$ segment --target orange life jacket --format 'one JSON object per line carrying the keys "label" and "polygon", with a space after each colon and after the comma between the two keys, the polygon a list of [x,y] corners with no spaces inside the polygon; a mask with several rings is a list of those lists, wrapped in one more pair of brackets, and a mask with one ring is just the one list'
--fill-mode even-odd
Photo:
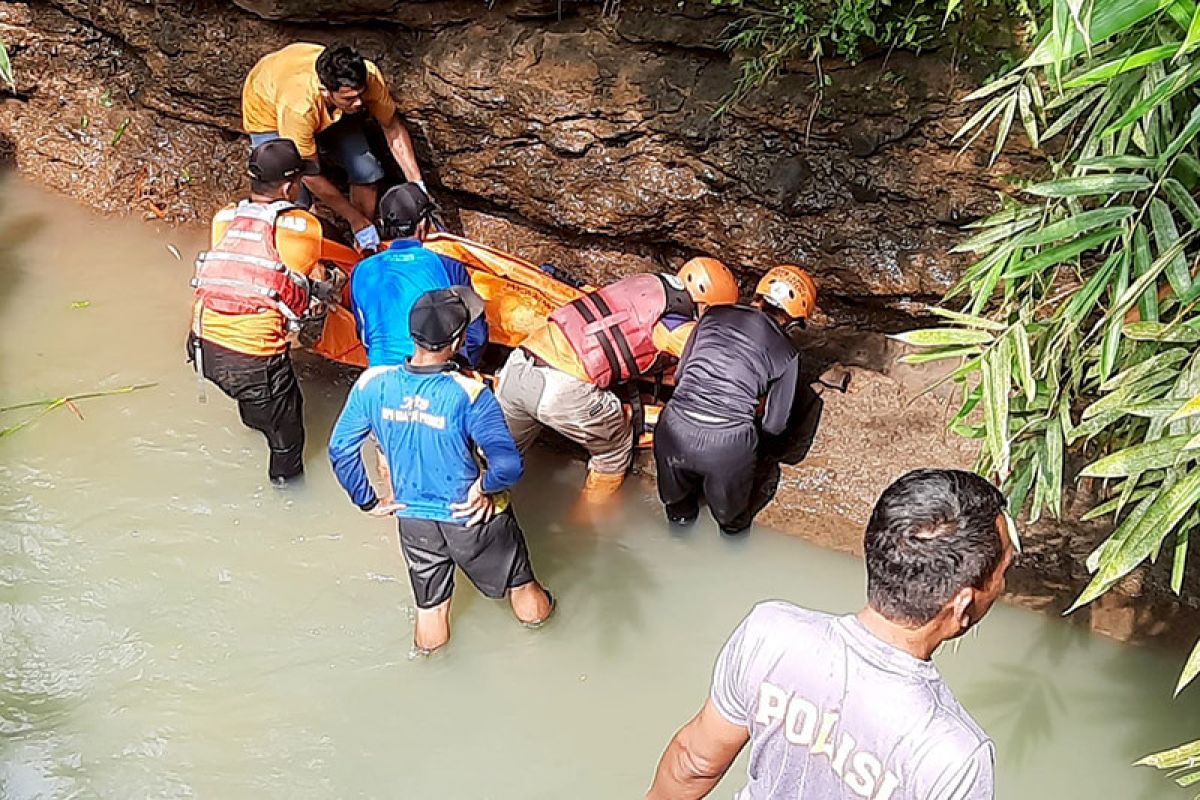
{"label": "orange life jacket", "polygon": [[275,226],[278,215],[296,206],[285,200],[267,204],[243,201],[236,207],[234,217],[222,238],[211,251],[201,253],[196,262],[196,271],[192,283],[198,300],[207,308],[223,314],[250,314],[270,310],[279,311],[290,328],[295,328],[309,306],[310,286],[307,278],[289,269],[282,261],[275,242]]}
{"label": "orange life jacket", "polygon": [[660,355],[653,336],[653,327],[665,313],[674,312],[691,316],[693,305],[683,286],[669,285],[666,275],[640,274],[625,278],[573,301],[552,313],[548,319],[558,326],[578,356],[590,381],[600,388],[607,388],[646,374],[655,367]]}

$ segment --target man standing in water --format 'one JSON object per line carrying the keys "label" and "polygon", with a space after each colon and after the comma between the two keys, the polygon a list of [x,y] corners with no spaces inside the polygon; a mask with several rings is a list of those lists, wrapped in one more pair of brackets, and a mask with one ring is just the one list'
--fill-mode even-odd
{"label": "man standing in water", "polygon": [[984,617],[1005,586],[1005,574],[1017,546],[1017,535],[1001,492],[978,475],[956,470],[919,470],[906,474],[883,491],[864,535],[869,604],[856,615],[837,617],[777,601],[758,604],[732,635],[717,660],[710,697],[699,713],[675,735],[662,758],[647,800],[688,800],[707,796],[749,740],[751,744],[750,779],[737,800],[864,798],[877,800],[986,800],[993,797],[994,746],[946,687],[930,658],[942,643],[962,635]]}
{"label": "man standing in water", "polygon": [[[350,224],[359,248],[371,252],[380,246],[380,235],[373,223],[379,183],[386,175],[382,164],[370,147],[364,126],[368,115],[379,123],[390,150],[408,180],[424,186],[408,132],[399,116],[379,68],[348,46],[326,47],[317,44],[295,43],[262,58],[250,71],[243,88],[243,125],[254,145],[280,137],[294,141],[302,157],[313,165],[314,171],[305,178],[304,186]],[[346,197],[319,169],[319,148],[345,170],[350,184],[350,197]]]}
{"label": "man standing in water", "polygon": [[699,500],[702,493],[723,533],[736,534],[749,527],[754,517],[754,489],[759,443],[759,424],[764,434],[777,435],[784,431],[792,410],[799,377],[799,355],[789,335],[793,329],[804,325],[816,304],[816,288],[810,276],[797,266],[785,265],[770,269],[758,284],[752,306],[728,305],[713,309],[701,319],[683,351],[676,373],[676,388],[656,426],[654,448],[659,494],[671,523],[682,525],[693,523],[699,512]]}
{"label": "man standing in water", "polygon": [[[535,579],[522,531],[511,508],[507,492],[522,475],[522,461],[493,393],[481,382],[460,374],[452,359],[462,345],[469,325],[483,313],[483,301],[468,287],[453,287],[425,293],[414,304],[409,319],[415,353],[401,365],[368,368],[355,384],[331,436],[330,458],[339,481],[358,508],[380,517],[394,512],[399,518],[400,541],[418,608],[415,635],[416,649],[428,654],[446,644],[450,637],[449,613],[456,565],[490,599],[508,596],[517,619],[528,625],[540,625],[551,613],[554,601]],[[374,434],[390,465],[395,503],[381,504],[368,480],[360,448],[368,434]]]}
{"label": "man standing in water", "polygon": [[314,280],[323,280],[321,223],[310,213],[294,206],[303,176],[312,170],[289,140],[274,140],[255,147],[249,159],[250,199],[218,211],[212,222],[212,249],[198,258],[195,280],[196,298],[187,352],[200,373],[237,402],[243,424],[264,434],[270,449],[269,478],[278,486],[303,473],[304,426],[302,394],[290,360],[288,335],[308,309]]}

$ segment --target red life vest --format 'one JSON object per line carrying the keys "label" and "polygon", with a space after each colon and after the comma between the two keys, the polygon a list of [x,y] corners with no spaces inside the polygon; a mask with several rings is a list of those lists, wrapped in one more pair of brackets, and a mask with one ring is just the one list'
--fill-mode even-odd
{"label": "red life vest", "polygon": [[222,238],[211,251],[201,253],[196,262],[196,271],[192,283],[197,298],[207,309],[226,314],[250,314],[268,310],[279,311],[291,328],[295,328],[309,306],[310,288],[308,279],[284,265],[275,243],[275,228],[278,215],[296,206],[285,200],[268,204],[243,201],[235,208],[234,217]]}
{"label": "red life vest", "polygon": [[599,290],[591,292],[553,312],[548,319],[558,326],[579,358],[591,382],[602,388],[626,382],[651,370],[661,354],[653,339],[653,328],[666,311],[670,302],[667,286],[663,277],[655,274],[641,274],[625,278]]}

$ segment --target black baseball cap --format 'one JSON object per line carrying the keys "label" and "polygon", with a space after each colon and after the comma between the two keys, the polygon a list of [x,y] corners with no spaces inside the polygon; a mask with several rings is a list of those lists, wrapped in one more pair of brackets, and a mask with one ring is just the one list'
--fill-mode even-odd
{"label": "black baseball cap", "polygon": [[465,331],[469,324],[479,318],[484,312],[484,302],[472,288],[463,286],[454,286],[449,288],[430,291],[420,296],[410,312],[409,322],[411,338],[420,346],[429,350],[439,350],[449,345]]}
{"label": "black baseball cap", "polygon": [[383,227],[393,234],[401,236],[411,236],[422,219],[426,218],[433,207],[433,203],[425,192],[416,183],[410,182],[391,187],[381,198],[379,204],[379,217]]}
{"label": "black baseball cap", "polygon": [[279,138],[265,142],[252,149],[250,156],[248,172],[253,179],[267,183],[274,183],[292,178],[298,175],[316,175],[319,171],[319,165],[313,161],[306,161],[301,157],[293,140]]}

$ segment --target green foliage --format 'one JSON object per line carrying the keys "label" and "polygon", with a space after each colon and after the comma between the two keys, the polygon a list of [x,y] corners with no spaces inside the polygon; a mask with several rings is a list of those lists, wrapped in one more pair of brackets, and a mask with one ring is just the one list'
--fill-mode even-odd
{"label": "green foliage", "polygon": [[[925,347],[918,355],[928,361],[940,355],[963,362],[953,376],[962,389],[962,406],[951,428],[984,440],[980,466],[1003,482],[1015,510],[1027,509],[1031,519],[1060,513],[1065,482],[1076,478],[1096,481],[1100,499],[1087,518],[1110,517],[1113,533],[1087,559],[1093,577],[1072,608],[1090,603],[1142,563],[1170,554],[1172,589],[1182,591],[1189,542],[1200,526],[1200,207],[1194,198],[1200,183],[1200,10],[1192,0],[1050,0],[1047,17],[1028,59],[966,99],[981,104],[959,135],[969,143],[994,127],[993,162],[1009,136],[1016,111],[1030,144],[1049,147],[1045,178],[1007,197],[1003,211],[972,226],[972,236],[955,249],[978,256],[946,300],[964,306],[948,327],[902,335],[902,339]],[[1200,742],[1139,761],[1169,771],[1181,786],[1200,782]],[[1181,673],[1178,692],[1200,673],[1200,644]],[[1087,463],[1076,477],[1068,473],[1066,454],[1071,449]]]}
{"label": "green foliage", "polygon": [[[791,61],[802,58],[812,59],[819,67],[815,84],[819,94],[829,80],[820,70],[820,59],[825,55],[836,55],[854,63],[862,58],[864,46],[869,43],[885,49],[896,48],[920,50],[949,40],[964,16],[960,0],[749,0],[709,0],[713,5],[737,12],[739,16],[726,32],[725,48],[745,53],[739,82],[722,107],[724,111],[775,76]],[[1018,8],[1023,0],[975,0],[970,7],[975,10],[998,4],[1005,8]]]}
{"label": "green foliage", "polygon": [[2,39],[0,39],[0,83],[7,83],[15,92],[16,86],[8,51]]}

